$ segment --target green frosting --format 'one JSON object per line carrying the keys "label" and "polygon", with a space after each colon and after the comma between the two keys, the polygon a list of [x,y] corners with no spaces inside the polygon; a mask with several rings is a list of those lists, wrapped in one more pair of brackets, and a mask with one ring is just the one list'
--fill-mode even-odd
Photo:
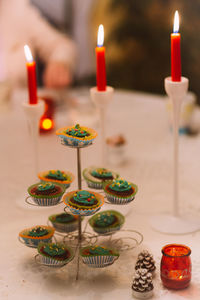
{"label": "green frosting", "polygon": [[41,237],[47,235],[49,233],[48,230],[41,227],[38,227],[34,228],[28,232],[28,236],[35,237]]}
{"label": "green frosting", "polygon": [[47,173],[47,177],[51,179],[62,180],[62,181],[67,180],[67,175],[63,173],[59,170],[50,170],[48,174]]}
{"label": "green frosting", "polygon": [[109,188],[112,190],[120,192],[126,191],[130,190],[132,186],[131,185],[131,184],[124,180],[120,179],[121,180],[117,180],[113,181],[111,185],[109,185]]}
{"label": "green frosting", "polygon": [[73,197],[76,202],[80,204],[84,204],[88,205],[89,204],[93,205],[94,204],[96,199],[94,195],[87,191],[83,190],[76,192]]}
{"label": "green frosting", "polygon": [[115,220],[115,216],[109,212],[107,212],[103,213],[99,214],[99,215],[95,221],[95,224],[99,227],[106,227],[110,225],[112,225]]}
{"label": "green frosting", "polygon": [[38,191],[46,191],[51,190],[55,188],[55,185],[51,183],[46,183],[38,185],[38,188],[37,186]]}
{"label": "green frosting", "polygon": [[72,221],[76,218],[72,215],[67,213],[64,213],[57,215],[55,219],[56,222],[61,223],[67,223]]}
{"label": "green frosting", "polygon": [[74,128],[67,129],[66,133],[71,136],[78,137],[85,137],[89,135],[89,133],[85,130],[81,129],[80,125],[78,124],[76,124]]}
{"label": "green frosting", "polygon": [[107,249],[103,247],[99,246],[94,246],[96,247],[91,247],[89,250],[90,254],[95,255],[110,255],[110,250]]}
{"label": "green frosting", "polygon": [[51,244],[49,245],[50,244],[44,246],[44,252],[50,255],[51,256],[59,256],[64,254],[66,250],[65,250],[64,246],[60,246],[55,244]]}
{"label": "green frosting", "polygon": [[98,168],[94,170],[90,173],[95,177],[106,178],[108,178],[112,176],[112,173],[109,171],[106,170],[108,169],[102,168]]}

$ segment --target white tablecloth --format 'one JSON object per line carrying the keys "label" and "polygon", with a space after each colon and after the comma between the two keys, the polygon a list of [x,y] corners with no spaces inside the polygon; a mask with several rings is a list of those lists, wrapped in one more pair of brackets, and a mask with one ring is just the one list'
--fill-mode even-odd
{"label": "white tablecloth", "polygon": [[[27,187],[38,180],[34,176],[33,155],[25,117],[20,104],[26,100],[26,91],[18,91],[15,95],[7,112],[0,113],[1,152],[0,177],[1,182],[0,219],[1,231],[0,299],[46,299],[50,300],[71,299],[94,299],[98,300],[111,299],[131,299],[131,286],[135,263],[138,253],[145,248],[152,253],[156,261],[157,269],[154,281],[155,290],[153,299],[181,299],[200,299],[200,265],[199,246],[200,232],[179,236],[166,235],[153,231],[150,226],[149,217],[154,214],[167,211],[172,212],[172,137],[168,124],[164,98],[160,96],[138,93],[132,93],[120,91],[115,92],[114,100],[108,111],[107,136],[122,132],[127,140],[127,162],[121,166],[114,167],[106,165],[119,172],[122,177],[137,184],[139,188],[135,201],[125,207],[114,207],[126,215],[125,229],[132,229],[141,232],[144,237],[143,243],[137,248],[128,252],[122,252],[117,262],[106,269],[91,269],[81,264],[79,281],[75,283],[75,261],[58,270],[38,266],[35,262],[34,257],[36,250],[23,246],[17,239],[18,234],[22,229],[36,225],[46,224],[49,215],[63,210],[64,204],[53,208],[33,208],[24,202]],[[200,163],[200,136],[193,137],[185,136],[180,136],[180,212],[199,217],[200,213],[199,197],[200,193],[199,177]],[[175,242],[188,245],[192,250],[192,260],[193,268],[192,281],[188,289],[177,291],[171,291],[164,289],[160,280],[159,267],[161,255],[161,248],[166,244]],[[39,139],[39,150],[40,170],[57,169],[71,170],[76,175],[76,154],[74,149],[69,149],[61,145],[56,135],[52,134],[41,135]],[[100,164],[100,140],[98,137],[93,146],[82,150],[82,168],[92,165]],[[57,128],[66,126],[69,122],[67,110],[60,108],[56,116]],[[199,114],[197,110],[194,117],[194,121],[197,127]],[[73,91],[72,95],[80,96],[82,92]],[[77,185],[76,181],[72,184],[71,189],[76,189]]]}

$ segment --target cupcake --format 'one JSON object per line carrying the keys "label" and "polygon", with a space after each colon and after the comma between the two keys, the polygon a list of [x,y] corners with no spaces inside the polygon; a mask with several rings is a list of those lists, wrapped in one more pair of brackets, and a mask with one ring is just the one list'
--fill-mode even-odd
{"label": "cupcake", "polygon": [[110,265],[114,263],[115,260],[119,257],[119,253],[115,250],[100,246],[94,245],[96,246],[87,246],[83,248],[80,250],[80,254],[84,263],[90,267],[98,268],[102,268]]}
{"label": "cupcake", "polygon": [[23,239],[24,244],[29,247],[37,248],[38,244],[42,241],[48,243],[46,242],[51,242],[53,234],[54,234],[55,230],[53,227],[47,226],[39,225],[34,227],[26,229],[25,229],[19,233],[19,237],[22,241]]}
{"label": "cupcake", "polygon": [[83,127],[78,124],[74,125],[76,126],[71,126],[63,128],[57,130],[56,133],[62,140],[65,145],[73,147],[84,147],[91,144],[96,137],[97,136],[97,132],[92,129],[85,127]]}
{"label": "cupcake", "polygon": [[95,167],[90,167],[83,170],[83,176],[87,183],[88,187],[90,187],[96,189],[103,189],[103,184],[105,181],[109,181],[117,179],[119,176],[119,174],[105,168]]}
{"label": "cupcake", "polygon": [[28,192],[32,199],[37,205],[42,206],[50,206],[58,204],[58,203],[60,200],[65,191],[65,189],[63,185],[57,183],[55,184],[48,182],[50,183],[37,183],[33,185],[32,185],[28,188]]}
{"label": "cupcake", "polygon": [[108,211],[99,212],[89,219],[89,223],[90,225],[96,233],[104,235],[107,235],[112,234],[121,229],[121,228],[124,223],[125,219],[123,215],[116,211],[112,210],[106,210]]}
{"label": "cupcake", "polygon": [[138,190],[137,186],[134,184],[121,179],[117,180],[107,183],[105,183],[104,187],[104,191],[109,202],[113,204],[126,204],[134,200],[136,194]]}
{"label": "cupcake", "polygon": [[49,216],[49,219],[56,231],[70,233],[68,232],[72,232],[78,229],[78,216],[75,216],[71,214],[67,213],[62,213],[60,214],[56,214]]}
{"label": "cupcake", "polygon": [[63,244],[55,243],[45,243],[41,242],[38,246],[38,251],[39,255],[40,263],[45,265],[55,267],[59,267],[64,265],[68,263],[73,259],[74,255],[74,254],[70,248]]}
{"label": "cupcake", "polygon": [[63,198],[64,203],[68,206],[73,215],[77,215],[88,216],[93,214],[97,212],[101,207],[104,203],[103,196],[97,193],[88,191],[86,190],[77,190],[66,194]]}
{"label": "cupcake", "polygon": [[67,189],[74,180],[74,175],[71,173],[67,171],[54,170],[50,170],[48,171],[40,172],[38,175],[38,176],[41,181],[48,182],[59,183],[64,185]]}

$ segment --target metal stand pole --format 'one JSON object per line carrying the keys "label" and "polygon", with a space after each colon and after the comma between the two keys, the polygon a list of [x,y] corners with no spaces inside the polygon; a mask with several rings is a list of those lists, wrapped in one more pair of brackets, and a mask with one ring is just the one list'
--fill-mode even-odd
{"label": "metal stand pole", "polygon": [[105,128],[105,108],[102,108],[98,111],[100,111],[100,116],[101,132],[101,140],[102,154],[101,152],[102,158],[102,165],[105,166],[106,162],[106,145]]}

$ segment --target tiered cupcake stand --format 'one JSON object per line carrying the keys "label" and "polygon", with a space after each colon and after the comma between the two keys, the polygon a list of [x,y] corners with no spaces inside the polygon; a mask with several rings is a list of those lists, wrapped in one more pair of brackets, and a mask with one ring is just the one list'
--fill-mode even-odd
{"label": "tiered cupcake stand", "polygon": [[[82,189],[82,185],[81,166],[81,148],[84,148],[90,146],[92,143],[92,141],[87,144],[88,143],[83,144],[79,143],[75,144],[77,145],[69,144],[68,141],[61,137],[61,144],[68,147],[76,149],[77,153],[77,170],[78,186],[78,190],[80,190]],[[75,245],[77,245],[76,249],[77,249],[78,254],[77,265],[76,280],[78,280],[79,274],[80,257],[79,253],[82,243],[82,241],[87,239],[87,234],[82,232],[82,217],[80,213],[78,216],[78,235],[72,235],[71,242],[73,241],[74,242],[75,240]],[[66,206],[64,210],[69,209]],[[89,237],[92,239],[92,236]],[[65,236],[64,239],[65,241]]]}
{"label": "tiered cupcake stand", "polygon": [[[63,243],[68,245],[73,248],[75,248],[75,256],[77,256],[77,260],[76,281],[79,277],[80,257],[80,251],[81,247],[88,245],[93,245],[99,243],[108,245],[120,251],[130,250],[136,247],[142,243],[143,239],[142,234],[137,231],[133,230],[121,230],[115,231],[105,234],[99,234],[95,232],[94,234],[87,232],[86,230],[88,226],[88,220],[83,230],[82,229],[82,225],[83,217],[88,216],[94,215],[100,208],[99,206],[97,210],[91,211],[87,214],[77,212],[78,218],[78,231],[68,233],[57,231],[54,233],[63,238]],[[57,134],[61,140],[61,144],[67,147],[71,148],[76,149],[77,155],[77,172],[78,186],[78,190],[82,190],[82,183],[81,160],[81,149],[92,145],[93,139],[86,143],[81,142],[79,143],[74,143],[73,140],[71,142],[67,139],[61,134],[58,133],[60,132],[58,129]],[[31,201],[28,196],[25,201],[30,205],[35,205],[40,207],[44,207],[45,205],[36,204]],[[66,206],[64,210],[66,212],[70,211],[70,206]],[[42,264],[38,258],[38,255],[35,256],[37,263]],[[117,235],[116,232],[118,232],[119,236],[118,238],[113,238],[114,234]],[[33,247],[37,248],[33,245],[26,244],[26,246]],[[113,204],[106,200],[105,203]],[[57,205],[61,203],[63,199],[57,203]],[[110,264],[105,264],[105,267],[109,265]],[[25,243],[20,239],[21,242]],[[101,194],[104,192],[100,192]],[[56,267],[60,267],[59,265]],[[62,197],[65,198],[65,196]]]}

